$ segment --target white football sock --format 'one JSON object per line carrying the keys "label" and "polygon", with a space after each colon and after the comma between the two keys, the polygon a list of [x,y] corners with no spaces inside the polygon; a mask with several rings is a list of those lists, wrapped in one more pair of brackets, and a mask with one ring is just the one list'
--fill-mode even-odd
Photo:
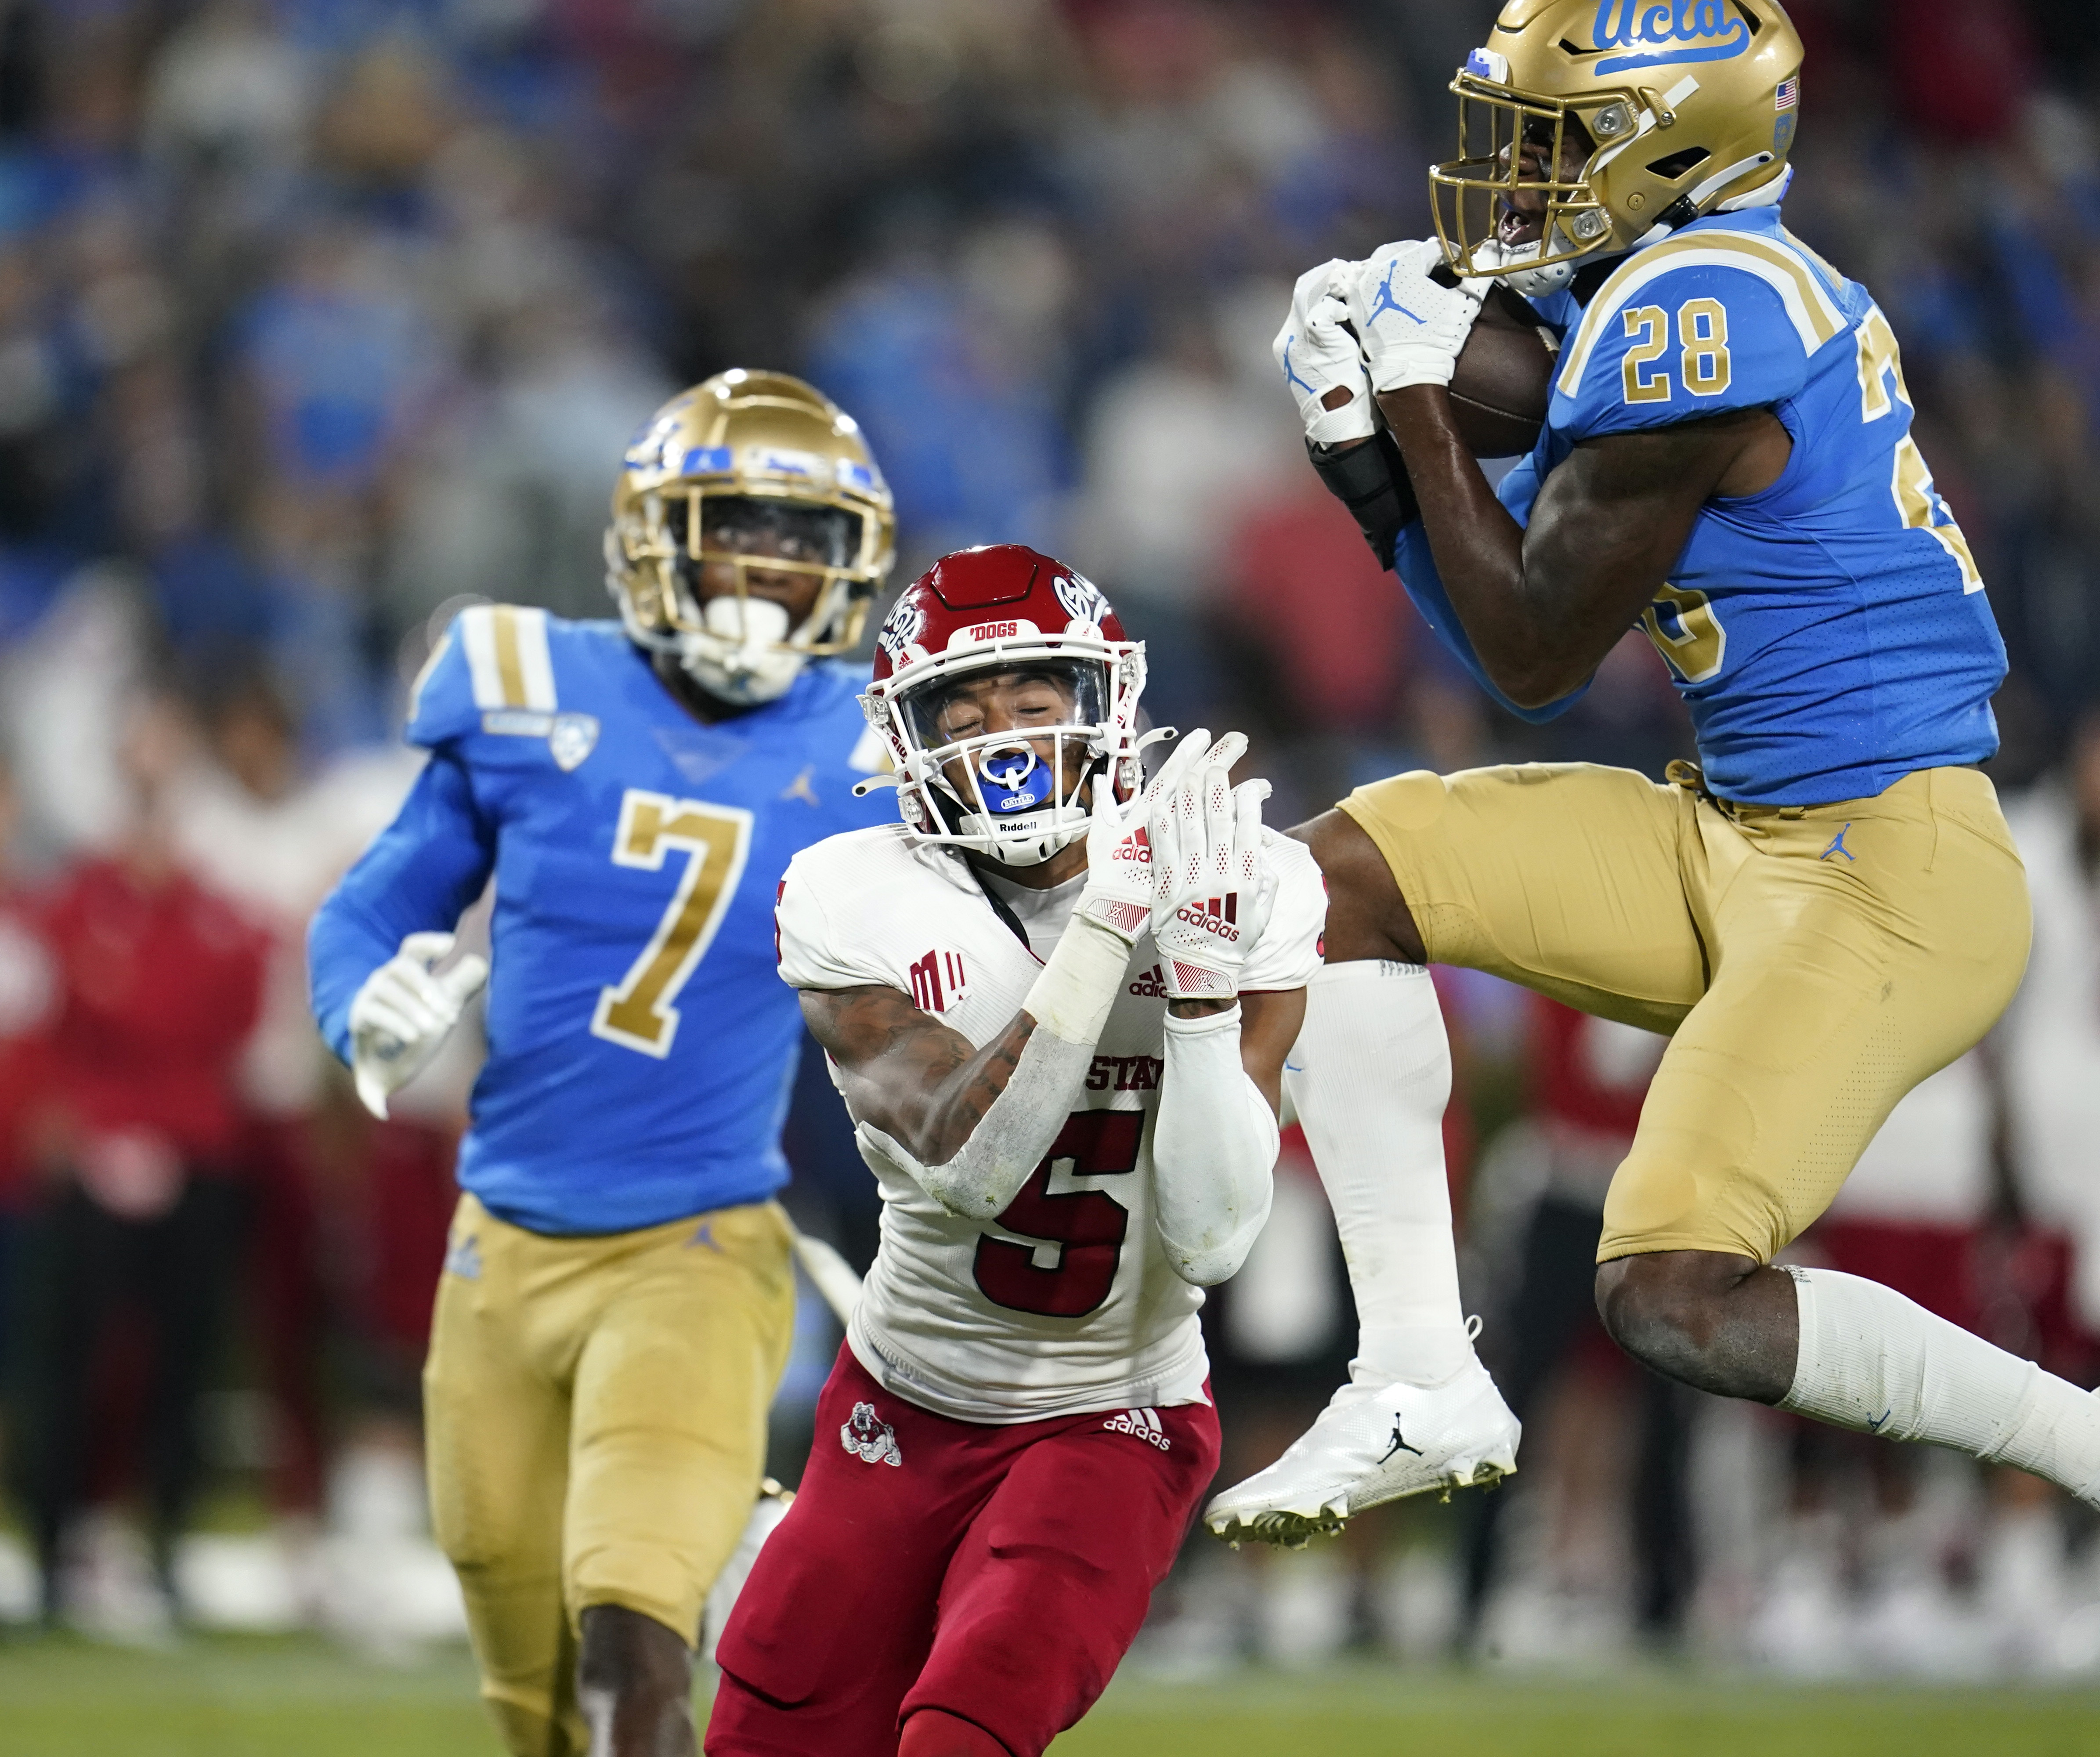
{"label": "white football sock", "polygon": [[1796,1375],[1781,1406],[1841,1427],[1899,1440],[1933,1442],[2032,1472],[2095,1505],[2100,1503],[2100,1398],[1927,1311],[1888,1287],[1866,1279],[1822,1269],[1788,1268],[1795,1284],[1801,1336]]}
{"label": "white football sock", "polygon": [[1304,1027],[1286,1063],[1286,1080],[1335,1215],[1360,1319],[1359,1343],[1351,1377],[1359,1382],[1440,1384],[1474,1359],[1461,1305],[1440,1125],[1452,1084],[1449,1044],[1431,977],[1423,967],[1365,960],[1323,967],[1309,981]]}

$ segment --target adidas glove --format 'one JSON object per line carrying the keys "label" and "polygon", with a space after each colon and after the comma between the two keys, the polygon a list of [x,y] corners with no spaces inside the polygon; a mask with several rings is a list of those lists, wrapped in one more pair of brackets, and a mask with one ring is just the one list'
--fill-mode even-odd
{"label": "adidas glove", "polygon": [[1260,888],[1261,804],[1269,792],[1268,783],[1255,779],[1232,788],[1226,767],[1209,763],[1185,784],[1154,801],[1149,818],[1156,876],[1153,930],[1169,1000],[1229,1000],[1236,995],[1246,948],[1254,939]]}
{"label": "adidas glove", "polygon": [[1176,792],[1205,765],[1222,762],[1227,769],[1244,753],[1247,743],[1242,735],[1229,732],[1211,745],[1207,731],[1199,729],[1185,736],[1136,800],[1118,805],[1108,778],[1097,779],[1087,842],[1088,878],[1074,907],[1075,915],[1101,923],[1129,946],[1145,931],[1154,916],[1156,884],[1148,817],[1155,801]]}

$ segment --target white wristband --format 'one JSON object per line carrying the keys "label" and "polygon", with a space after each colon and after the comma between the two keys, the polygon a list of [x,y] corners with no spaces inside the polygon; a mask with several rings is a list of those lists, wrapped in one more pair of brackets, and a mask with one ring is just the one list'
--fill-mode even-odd
{"label": "white wristband", "polygon": [[1089,916],[1074,916],[1022,1004],[1023,1010],[1048,1032],[1069,1044],[1092,1047],[1098,1040],[1122,986],[1129,963],[1131,945],[1105,925]]}

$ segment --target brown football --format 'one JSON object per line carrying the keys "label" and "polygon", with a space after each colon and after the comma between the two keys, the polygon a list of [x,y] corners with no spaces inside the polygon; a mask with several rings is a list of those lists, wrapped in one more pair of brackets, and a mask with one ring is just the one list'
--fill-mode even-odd
{"label": "brown football", "polygon": [[1457,426],[1467,446],[1476,457],[1492,458],[1524,455],[1533,449],[1546,411],[1556,354],[1554,345],[1526,302],[1499,282],[1487,294],[1467,343],[1457,360],[1449,391]]}

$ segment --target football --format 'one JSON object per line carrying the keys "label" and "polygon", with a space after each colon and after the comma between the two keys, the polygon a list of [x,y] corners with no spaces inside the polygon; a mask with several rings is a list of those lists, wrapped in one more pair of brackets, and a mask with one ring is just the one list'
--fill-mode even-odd
{"label": "football", "polygon": [[1546,413],[1558,346],[1522,298],[1498,282],[1488,294],[1458,359],[1448,390],[1457,426],[1465,444],[1476,457],[1490,458],[1524,455],[1533,448]]}

